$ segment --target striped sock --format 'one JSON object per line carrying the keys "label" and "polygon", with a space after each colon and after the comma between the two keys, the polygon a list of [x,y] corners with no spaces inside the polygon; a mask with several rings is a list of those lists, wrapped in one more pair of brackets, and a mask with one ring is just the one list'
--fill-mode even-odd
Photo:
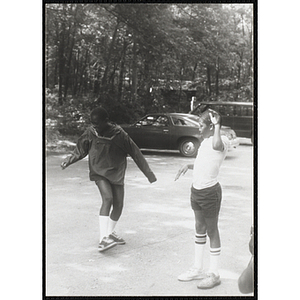
{"label": "striped sock", "polygon": [[219,274],[219,270],[218,272],[219,266],[219,260],[221,252],[221,247],[217,248],[210,248],[210,264],[209,273],[213,273],[218,276]]}
{"label": "striped sock", "polygon": [[196,232],[195,237],[195,267],[199,269],[203,269],[203,256],[206,243],[206,239],[207,237],[206,233],[204,234],[197,234]]}

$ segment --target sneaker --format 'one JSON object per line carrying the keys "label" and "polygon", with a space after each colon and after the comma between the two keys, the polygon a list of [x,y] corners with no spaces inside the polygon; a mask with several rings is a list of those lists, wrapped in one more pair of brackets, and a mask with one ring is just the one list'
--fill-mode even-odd
{"label": "sneaker", "polygon": [[189,269],[189,270],[182,274],[178,276],[178,280],[181,281],[189,281],[194,280],[201,279],[205,278],[206,275],[203,269],[200,269],[193,267]]}
{"label": "sneaker", "polygon": [[109,236],[110,239],[114,240],[117,244],[118,245],[123,245],[125,244],[125,240],[116,234],[115,230],[114,232],[112,232]]}
{"label": "sneaker", "polygon": [[200,281],[197,286],[200,289],[209,289],[221,284],[220,276],[218,274],[218,276],[213,273],[209,273],[208,275],[207,273],[207,277],[201,280]]}
{"label": "sneaker", "polygon": [[113,240],[107,237],[104,237],[100,243],[99,242],[98,250],[101,252],[113,247],[117,245],[117,243]]}

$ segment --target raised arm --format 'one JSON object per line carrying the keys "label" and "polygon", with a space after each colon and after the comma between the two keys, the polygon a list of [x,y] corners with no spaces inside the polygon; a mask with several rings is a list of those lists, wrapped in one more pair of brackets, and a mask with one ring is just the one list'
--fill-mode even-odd
{"label": "raised arm", "polygon": [[221,137],[220,128],[221,130],[220,119],[220,115],[215,112],[212,109],[211,112],[209,114],[211,121],[214,126],[214,130],[213,141],[212,146],[213,144],[213,149],[217,151],[223,151],[224,149],[224,145],[222,140]]}

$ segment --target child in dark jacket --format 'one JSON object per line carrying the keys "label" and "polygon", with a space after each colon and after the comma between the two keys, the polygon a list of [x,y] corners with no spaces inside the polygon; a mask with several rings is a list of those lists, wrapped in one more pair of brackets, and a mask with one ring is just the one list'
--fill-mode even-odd
{"label": "child in dark jacket", "polygon": [[90,180],[95,182],[100,192],[102,199],[102,204],[100,209],[99,218],[100,235],[99,240],[99,251],[104,251],[118,244],[125,244],[125,241],[114,232],[115,227],[122,213],[124,198],[124,180],[127,163],[127,153],[131,156],[136,164],[148,179],[150,183],[156,182],[156,178],[154,174],[151,170],[146,160],[137,146],[128,135],[120,126],[109,121],[109,117],[107,112],[104,108],[100,107],[95,109],[91,113],[91,120],[92,126],[86,129],[78,141],[74,152],[62,162],[61,167],[63,169],[89,155],[89,174]]}

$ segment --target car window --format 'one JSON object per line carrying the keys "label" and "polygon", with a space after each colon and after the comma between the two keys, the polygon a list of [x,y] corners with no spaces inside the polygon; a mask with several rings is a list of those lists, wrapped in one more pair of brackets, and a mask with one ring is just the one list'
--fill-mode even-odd
{"label": "car window", "polygon": [[252,116],[253,114],[253,107],[245,106],[241,106],[241,116]]}
{"label": "car window", "polygon": [[198,127],[198,123],[196,121],[190,120],[189,120],[185,118],[175,117],[173,116],[171,117],[174,125],[177,126],[187,126]]}
{"label": "car window", "polygon": [[220,105],[219,107],[219,111],[220,115],[224,116],[226,112],[226,109],[224,105]]}
{"label": "car window", "polygon": [[237,113],[236,106],[234,105],[223,105],[219,104],[221,105],[211,105],[211,108],[216,111],[222,116],[235,116]]}
{"label": "car window", "polygon": [[187,125],[185,121],[181,119],[174,117],[172,117],[173,124],[176,126],[185,126]]}
{"label": "car window", "polygon": [[165,116],[158,116],[158,117],[153,124],[153,126],[168,126],[169,124],[168,118]]}
{"label": "car window", "polygon": [[208,107],[218,112],[223,116],[237,117],[242,116],[253,116],[253,108],[252,106],[244,105],[236,105],[218,104],[214,104],[208,103],[210,104],[206,104],[200,105],[201,106],[197,109],[197,113],[200,113],[207,109]]}
{"label": "car window", "polygon": [[168,126],[169,122],[167,117],[163,115],[162,116],[158,115],[149,115],[147,116],[138,122],[138,124],[141,124],[143,126]]}
{"label": "car window", "polygon": [[151,116],[147,116],[145,117],[141,120],[137,122],[139,124],[143,126],[149,126],[153,124],[155,122],[156,118],[157,117]]}
{"label": "car window", "polygon": [[242,106],[241,109],[241,116],[247,116],[247,114],[248,116],[247,107]]}
{"label": "car window", "polygon": [[235,106],[231,105],[227,105],[229,106],[226,106],[226,115],[229,116],[234,116],[235,114]]}
{"label": "car window", "polygon": [[252,116],[252,107],[245,106],[239,105],[218,105],[218,108],[216,105],[216,110],[223,116],[232,116],[236,117],[243,116]]}

